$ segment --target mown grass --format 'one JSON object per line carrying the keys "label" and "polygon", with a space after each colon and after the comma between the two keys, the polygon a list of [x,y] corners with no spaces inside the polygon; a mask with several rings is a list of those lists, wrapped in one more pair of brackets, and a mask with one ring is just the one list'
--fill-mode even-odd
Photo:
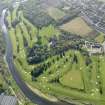
{"label": "mown grass", "polygon": [[15,34],[15,30],[12,28],[8,31],[9,33],[12,44],[13,50],[13,54],[16,55],[17,53],[17,43]]}
{"label": "mown grass", "polygon": [[8,12],[8,15],[6,19],[7,19],[8,23],[8,27],[11,27],[12,19],[10,12]]}
{"label": "mown grass", "polygon": [[11,12],[12,16],[11,14],[12,20],[13,23],[17,18],[17,15],[18,5],[15,9],[14,7],[12,14]]}
{"label": "mown grass", "polygon": [[104,33],[100,33],[95,39],[98,43],[103,43],[105,40],[105,38]]}
{"label": "mown grass", "polygon": [[49,24],[51,25],[44,27],[43,28],[39,30],[39,35],[41,38],[42,45],[43,44],[48,44],[48,39],[51,37],[58,37],[60,35],[60,31],[56,29],[53,25]]}
{"label": "mown grass", "polygon": [[65,86],[77,89],[83,89],[84,87],[83,81],[81,77],[82,77],[80,71],[76,69],[75,70],[76,65],[73,65],[71,72],[70,70],[66,75],[65,74],[61,80],[61,83]]}
{"label": "mown grass", "polygon": [[48,10],[48,15],[49,15],[54,19],[57,21],[58,20],[64,17],[65,15],[65,13],[59,9],[57,8],[52,7],[48,8],[47,12]]}
{"label": "mown grass", "polygon": [[28,33],[30,35],[31,39],[31,48],[33,46],[36,41],[37,43],[37,37],[36,37],[38,33],[38,31],[37,27],[36,27],[25,18],[24,19],[23,12],[21,11],[19,11],[18,14],[19,17],[26,26],[27,30],[29,30]]}
{"label": "mown grass", "polygon": [[100,69],[101,77],[100,78],[102,82],[102,89],[104,97],[105,95],[105,56],[101,56],[100,59]]}
{"label": "mown grass", "polygon": [[28,31],[26,27],[22,21],[20,24],[20,27],[22,31],[22,33],[27,42],[29,47],[31,47],[31,39],[28,33]]}

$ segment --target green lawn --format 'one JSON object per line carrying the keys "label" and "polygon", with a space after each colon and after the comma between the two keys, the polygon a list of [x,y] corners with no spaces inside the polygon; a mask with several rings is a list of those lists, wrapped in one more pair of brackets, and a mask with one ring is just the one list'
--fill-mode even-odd
{"label": "green lawn", "polygon": [[19,25],[17,25],[16,28],[16,35],[18,43],[19,48],[19,52],[20,51],[24,49],[24,43],[23,38]]}
{"label": "green lawn", "polygon": [[31,39],[29,33],[28,35],[28,31],[24,23],[22,21],[20,24],[20,27],[23,33],[22,33],[27,42],[29,47],[31,47]]}
{"label": "green lawn", "polygon": [[63,85],[69,87],[77,89],[83,89],[84,87],[83,81],[81,77],[82,77],[81,74],[81,72],[79,70],[75,69],[76,65],[73,65],[72,70],[67,73],[67,74],[63,76],[64,77],[60,79],[62,80],[60,80]]}
{"label": "green lawn", "polygon": [[8,15],[6,19],[7,19],[8,23],[8,27],[11,27],[12,19],[10,12],[8,12]]}
{"label": "green lawn", "polygon": [[100,33],[95,39],[97,42],[102,43],[105,41],[105,38],[104,33]]}
{"label": "green lawn", "polygon": [[17,15],[18,5],[15,9],[14,8],[11,16],[12,18],[12,22],[16,20],[17,19]]}
{"label": "green lawn", "polygon": [[8,31],[9,33],[12,44],[13,50],[13,54],[16,55],[17,53],[17,43],[15,34],[15,30],[12,28]]}
{"label": "green lawn", "polygon": [[36,27],[31,23],[23,16],[23,12],[21,11],[19,11],[18,14],[22,21],[26,26],[28,31],[29,36],[30,34],[31,40],[31,48],[36,41],[37,43],[37,37],[36,37],[38,33],[38,31],[37,27]]}
{"label": "green lawn", "polygon": [[53,19],[58,20],[64,17],[65,15],[65,13],[59,9],[57,8],[51,7],[49,8],[48,9],[48,15],[50,15]]}
{"label": "green lawn", "polygon": [[100,78],[102,82],[102,89],[104,97],[105,95],[105,56],[101,56],[103,57],[100,57],[100,66],[101,78]]}
{"label": "green lawn", "polygon": [[48,25],[50,26],[43,27],[43,28],[39,30],[39,36],[40,34],[42,44],[48,44],[48,41],[49,37],[53,36],[54,37],[58,37],[60,35],[60,31],[56,29],[53,25]]}

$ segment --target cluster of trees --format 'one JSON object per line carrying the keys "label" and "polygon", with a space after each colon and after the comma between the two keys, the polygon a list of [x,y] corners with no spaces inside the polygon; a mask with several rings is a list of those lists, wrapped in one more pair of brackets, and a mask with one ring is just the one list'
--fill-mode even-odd
{"label": "cluster of trees", "polygon": [[20,21],[17,19],[16,19],[11,23],[13,28],[16,28],[16,26]]}
{"label": "cluster of trees", "polygon": [[[5,65],[4,58],[3,59],[5,52],[5,46],[2,35],[1,30],[0,33],[0,79],[2,78],[1,74],[2,76],[4,74],[4,70],[7,69]],[[0,80],[1,82],[0,83],[0,94],[4,92],[5,90],[4,85],[4,81]]]}
{"label": "cluster of trees", "polygon": [[52,43],[51,48],[52,51],[54,55],[56,54],[60,54],[60,53],[68,51],[69,49],[80,50],[81,50],[82,42],[83,41],[79,40],[79,38],[74,39],[76,38],[74,37],[73,37],[69,35],[70,36],[65,35],[61,35],[58,40],[52,41],[55,43]]}
{"label": "cluster of trees", "polygon": [[39,44],[35,45],[32,49],[30,47],[27,52],[28,52],[27,56],[27,60],[29,64],[37,64],[45,60],[49,57],[50,54],[48,49],[47,46],[37,45]]}
{"label": "cluster of trees", "polygon": [[[41,64],[34,68],[35,69],[31,72],[32,80],[36,80],[36,78],[40,76],[42,73],[43,75],[44,70],[45,71],[52,65],[57,61],[58,61],[65,56],[65,55],[64,51],[63,53],[59,55],[54,59],[51,59],[53,60],[46,62],[48,63],[43,62],[45,63]],[[67,59],[63,61],[65,62],[64,63],[67,61],[70,61]],[[50,70],[48,73],[51,74]],[[59,65],[58,68],[59,70]]]}
{"label": "cluster of trees", "polygon": [[[42,63],[44,64],[41,64],[34,68],[34,70],[32,70],[31,74],[33,82],[35,80],[37,80],[37,76],[38,77],[46,71],[49,70],[47,73],[48,73],[48,75],[52,74],[53,72],[49,69],[51,66],[52,65],[56,64],[54,63],[57,62],[61,59],[64,59],[63,64],[64,62],[64,66],[67,62],[71,62],[69,58],[73,57],[72,63],[78,63],[78,59],[76,54],[75,53],[72,57],[70,53],[69,57],[66,57],[66,56],[65,52],[63,52],[58,55],[56,56],[58,57],[51,59],[53,60],[46,62],[48,63],[44,62]],[[54,77],[49,79],[49,82],[53,83],[57,82],[55,83],[59,83],[59,79],[62,75],[61,76],[62,72],[61,74],[59,73],[58,75]],[[59,65],[55,68],[58,69],[59,69],[63,66],[61,65]]]}
{"label": "cluster of trees", "polygon": [[52,43],[50,46],[50,49],[48,45],[42,45],[41,40],[40,42],[40,38],[38,38],[38,41],[33,48],[29,48],[27,52],[28,52],[27,56],[27,60],[29,63],[30,64],[37,64],[42,62],[48,58],[49,57],[57,55],[64,53],[70,49],[81,50],[82,52],[81,48],[82,42],[78,36],[76,39],[78,40],[75,40],[75,39],[76,35],[75,37],[73,35],[73,37],[69,35],[69,38],[68,35],[60,35],[59,38],[53,37],[49,38],[49,42],[53,42]]}
{"label": "cluster of trees", "polygon": [[31,71],[31,75],[33,79],[33,80],[39,76],[51,66],[51,62],[47,62],[49,63],[45,63],[38,65],[40,66],[35,67],[33,71]]}
{"label": "cluster of trees", "polygon": [[87,56],[85,62],[86,66],[89,66],[92,62],[92,61],[89,56]]}

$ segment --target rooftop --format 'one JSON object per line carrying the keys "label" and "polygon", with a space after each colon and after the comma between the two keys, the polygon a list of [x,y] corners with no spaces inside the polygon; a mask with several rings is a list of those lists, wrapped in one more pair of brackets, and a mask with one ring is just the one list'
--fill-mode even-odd
{"label": "rooftop", "polygon": [[0,105],[17,105],[17,101],[16,97],[12,96],[10,96],[0,95]]}

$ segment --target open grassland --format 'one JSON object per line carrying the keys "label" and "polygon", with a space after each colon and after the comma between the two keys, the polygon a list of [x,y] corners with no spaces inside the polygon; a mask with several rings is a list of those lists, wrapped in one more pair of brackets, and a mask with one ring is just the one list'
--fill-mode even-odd
{"label": "open grassland", "polygon": [[30,37],[28,33],[28,31],[24,23],[20,23],[20,27],[22,31],[23,35],[27,42],[29,47],[31,47],[31,41]]}
{"label": "open grassland", "polygon": [[40,30],[39,31],[39,35],[41,38],[41,42],[44,44],[48,44],[48,39],[53,36],[58,37],[60,35],[60,31],[56,29],[53,25],[48,25],[50,26],[44,27]]}
{"label": "open grassland", "polygon": [[94,30],[89,26],[88,25],[81,17],[76,17],[78,18],[75,18],[69,22],[66,23],[61,26],[60,25],[60,29],[64,30],[65,31],[70,32],[70,33],[82,36],[86,36]]}
{"label": "open grassland", "polygon": [[13,11],[11,16],[12,20],[12,22],[16,20],[17,18],[17,13],[18,5]]}
{"label": "open grassland", "polygon": [[104,57],[100,57],[100,71],[101,75],[100,78],[102,81],[102,85],[103,95],[105,95],[105,55]]}
{"label": "open grassland", "polygon": [[36,27],[25,18],[24,19],[23,13],[24,12],[20,11],[18,12],[18,16],[22,21],[26,27],[26,28],[28,31],[28,35],[30,35],[30,40],[31,40],[30,44],[31,48],[33,46],[36,41],[37,43],[37,37],[36,37],[38,33],[38,31],[37,27]]}
{"label": "open grassland", "polygon": [[60,31],[56,29],[53,25],[48,25],[50,26],[44,27],[39,31],[39,36],[40,34],[43,38],[43,36],[46,37],[50,37],[54,35],[57,36],[60,34]]}
{"label": "open grassland", "polygon": [[3,85],[4,81],[2,75],[0,73],[0,85]]}
{"label": "open grassland", "polygon": [[95,39],[98,43],[103,43],[105,39],[105,37],[104,33],[100,33]]}
{"label": "open grassland", "polygon": [[105,2],[105,0],[97,0],[100,1]]}
{"label": "open grassland", "polygon": [[61,83],[65,86],[67,86],[73,88],[83,89],[84,88],[83,81],[81,77],[82,77],[80,71],[76,69],[75,68],[76,65],[73,65],[74,68],[71,69],[75,69],[70,71],[66,74],[65,74],[61,80]]}
{"label": "open grassland", "polygon": [[49,15],[53,18],[53,19],[58,20],[64,17],[65,15],[65,13],[57,8],[51,7],[49,9],[48,7],[48,11],[47,9]]}
{"label": "open grassland", "polygon": [[17,44],[16,39],[15,32],[14,28],[11,28],[9,31],[10,38],[12,43],[13,51],[14,55],[16,55],[17,51]]}
{"label": "open grassland", "polygon": [[10,12],[8,12],[7,21],[8,19],[8,27],[11,27],[12,20]]}

